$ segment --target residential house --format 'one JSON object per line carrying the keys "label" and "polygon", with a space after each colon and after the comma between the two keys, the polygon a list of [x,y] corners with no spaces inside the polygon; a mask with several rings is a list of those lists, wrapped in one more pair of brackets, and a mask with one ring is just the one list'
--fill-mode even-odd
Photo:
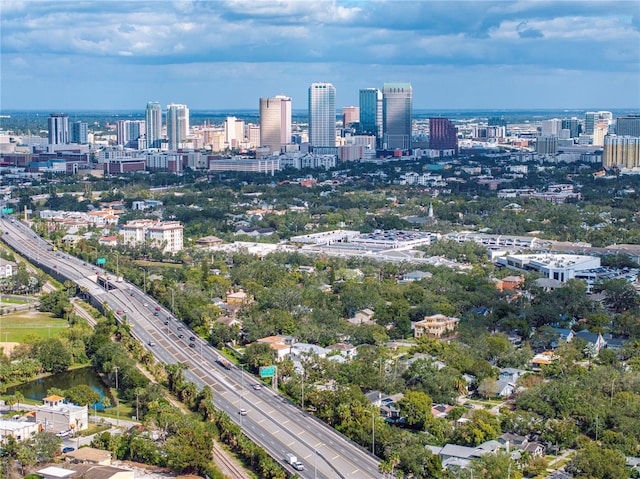
{"label": "residential house", "polygon": [[109,465],[112,463],[112,452],[90,447],[83,447],[81,448],[67,453],[65,458],[67,462],[78,464]]}
{"label": "residential house", "polygon": [[439,418],[446,418],[448,414],[453,408],[454,407],[450,405],[440,404],[434,404],[431,409],[431,413],[434,417]]}
{"label": "residential house", "polygon": [[81,464],[69,464],[69,469],[75,472],[76,475],[71,477],[81,479],[134,479],[135,475],[133,470],[107,465]]}
{"label": "residential house", "polygon": [[355,325],[367,324],[370,325],[376,324],[373,319],[375,312],[372,310],[367,308],[356,312],[353,318],[348,319],[348,321]]}
{"label": "residential house", "polygon": [[18,266],[17,263],[7,260],[3,258],[0,258],[0,278],[8,278],[16,274],[18,270]]}
{"label": "residential house", "polygon": [[459,318],[449,317],[442,314],[435,314],[437,315],[427,316],[421,321],[416,322],[414,325],[414,335],[416,338],[424,336],[437,339],[452,335],[459,322]]}
{"label": "residential house", "polygon": [[554,351],[544,351],[538,354],[537,354],[531,359],[530,364],[534,371],[539,371],[542,366],[547,366],[551,364],[556,359]]}
{"label": "residential house", "polygon": [[245,292],[241,290],[242,291],[232,292],[228,293],[226,297],[226,302],[228,306],[233,307],[241,307],[249,304],[253,302],[253,297]]}
{"label": "residential house", "polygon": [[292,346],[295,342],[294,338],[290,336],[271,336],[263,338],[257,340],[258,343],[268,344],[273,351],[275,356],[275,360],[278,361],[290,356],[292,348]]}
{"label": "residential house", "polygon": [[425,272],[417,270],[403,275],[402,280],[398,281],[400,283],[412,282],[430,278],[434,275],[429,272]]}
{"label": "residential house", "polygon": [[114,247],[118,245],[118,238],[115,234],[110,236],[103,236],[99,237],[98,242],[101,245],[107,246]]}
{"label": "residential house", "polygon": [[326,349],[330,352],[339,352],[339,354],[347,358],[351,359],[357,357],[357,347],[348,343],[341,342],[328,346]]}
{"label": "residential house", "polygon": [[603,337],[600,333],[592,333],[587,330],[582,330],[574,334],[574,337],[579,338],[596,347],[597,352],[599,352],[607,345]]}
{"label": "residential house", "polygon": [[509,291],[513,291],[519,289],[524,283],[524,277],[520,276],[508,276],[496,282],[496,287],[500,292]]}

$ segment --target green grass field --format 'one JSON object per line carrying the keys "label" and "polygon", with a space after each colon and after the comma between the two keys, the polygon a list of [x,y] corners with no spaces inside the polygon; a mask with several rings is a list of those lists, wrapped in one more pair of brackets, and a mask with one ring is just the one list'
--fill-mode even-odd
{"label": "green grass field", "polygon": [[29,302],[28,301],[21,299],[2,297],[0,297],[0,305],[3,304],[26,304]]}
{"label": "green grass field", "polygon": [[26,336],[32,335],[43,338],[53,337],[63,330],[68,328],[68,324],[65,320],[52,317],[50,313],[46,313],[33,311],[8,314],[0,316],[0,341],[5,341],[5,337],[8,342],[22,342]]}

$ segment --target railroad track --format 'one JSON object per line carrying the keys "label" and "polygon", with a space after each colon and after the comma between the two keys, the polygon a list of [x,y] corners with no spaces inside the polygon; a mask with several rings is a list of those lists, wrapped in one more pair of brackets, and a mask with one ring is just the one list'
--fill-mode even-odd
{"label": "railroad track", "polygon": [[217,442],[214,442],[213,453],[214,451],[214,461],[224,475],[231,479],[251,479],[251,476],[249,476],[242,466],[238,464],[236,460],[231,457],[226,450],[221,447]]}

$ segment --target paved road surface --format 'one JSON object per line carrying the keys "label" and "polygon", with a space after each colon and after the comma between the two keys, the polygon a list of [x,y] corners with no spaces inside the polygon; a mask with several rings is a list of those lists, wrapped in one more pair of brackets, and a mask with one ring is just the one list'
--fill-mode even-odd
{"label": "paved road surface", "polygon": [[[120,311],[119,318],[126,318],[132,326],[132,335],[153,352],[157,360],[167,364],[182,363],[187,366],[185,378],[200,387],[207,386],[212,389],[215,405],[228,413],[230,417],[240,425],[244,433],[283,465],[286,453],[292,452],[306,465],[306,471],[297,472],[302,478],[327,479],[350,479],[381,478],[378,459],[322,422],[304,412],[270,389],[254,390],[251,386],[255,381],[252,376],[234,366],[227,370],[216,362],[219,353],[190,330],[167,310],[132,284],[117,281],[110,273],[71,257],[65,253],[52,251],[50,246],[25,225],[18,221],[2,218],[0,222],[3,240],[21,254],[58,279],[75,281],[91,298],[95,305],[105,305],[115,312]],[[240,409],[247,409],[247,417],[238,413]]]}

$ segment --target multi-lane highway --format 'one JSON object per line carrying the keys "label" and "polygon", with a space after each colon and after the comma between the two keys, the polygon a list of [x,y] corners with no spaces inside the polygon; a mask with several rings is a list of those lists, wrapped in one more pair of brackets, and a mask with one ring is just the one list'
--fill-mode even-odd
{"label": "multi-lane highway", "polygon": [[[121,317],[126,317],[131,326],[132,335],[153,352],[157,360],[167,364],[182,363],[186,366],[185,377],[200,387],[209,386],[213,390],[215,406],[227,412],[241,427],[244,433],[263,448],[275,459],[285,465],[286,453],[294,453],[305,466],[305,471],[292,471],[305,478],[331,479],[336,478],[379,478],[379,460],[320,421],[302,411],[269,388],[254,389],[255,381],[252,376],[235,366],[225,369],[216,362],[219,353],[191,331],[167,310],[135,286],[125,281],[118,282],[116,277],[99,268],[62,252],[53,251],[50,245],[39,237],[25,224],[13,218],[3,217],[0,221],[3,241],[30,261],[60,280],[71,280],[78,284],[96,305],[106,305]],[[246,411],[246,415],[240,414],[240,410]]]}

